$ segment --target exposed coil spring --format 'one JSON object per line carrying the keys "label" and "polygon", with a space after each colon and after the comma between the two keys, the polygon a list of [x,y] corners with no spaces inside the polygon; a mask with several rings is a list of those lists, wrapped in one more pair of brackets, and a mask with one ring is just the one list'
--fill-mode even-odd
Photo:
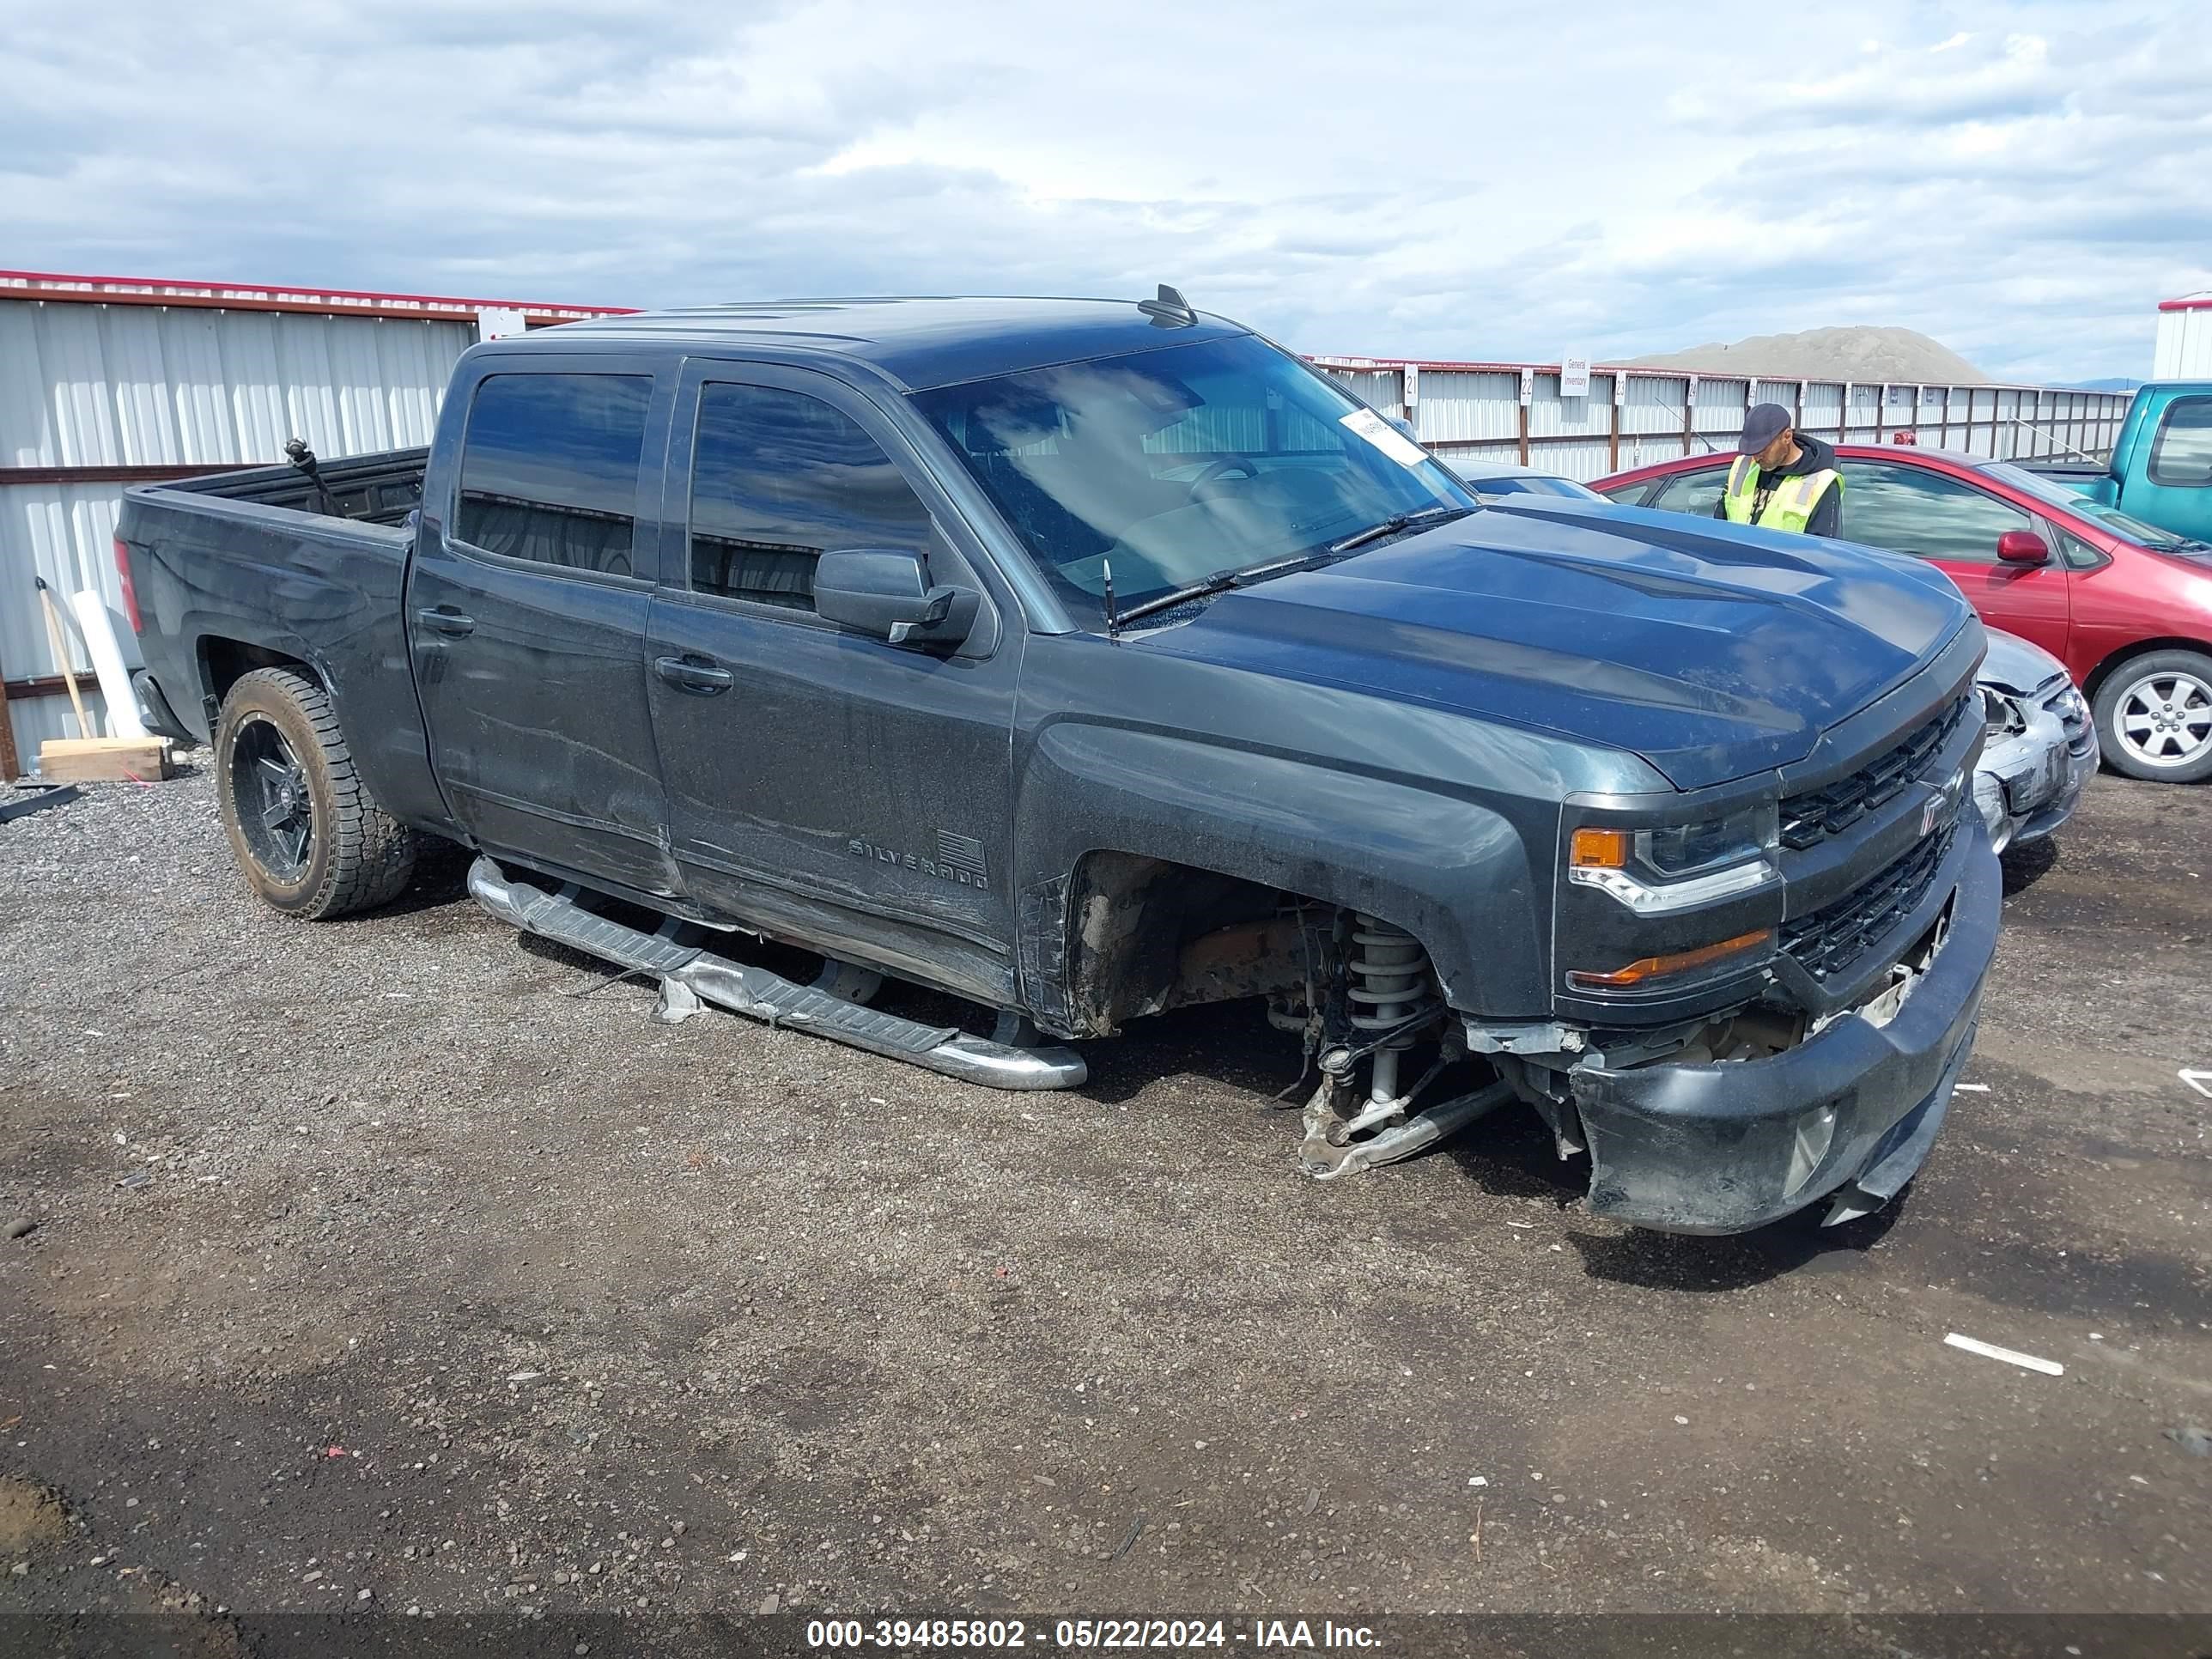
{"label": "exposed coil spring", "polygon": [[[1401,1022],[1425,1000],[1430,974],[1429,959],[1422,946],[1411,934],[1365,913],[1356,913],[1352,939],[1353,951],[1347,964],[1352,980],[1346,994],[1355,1007],[1349,1018],[1352,1027],[1364,1031],[1384,1030]],[[1411,1033],[1392,1040],[1388,1046],[1397,1049],[1411,1046]]]}

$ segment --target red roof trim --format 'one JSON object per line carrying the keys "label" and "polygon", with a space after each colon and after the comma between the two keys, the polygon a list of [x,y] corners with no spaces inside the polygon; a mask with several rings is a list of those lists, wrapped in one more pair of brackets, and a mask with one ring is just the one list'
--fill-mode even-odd
{"label": "red roof trim", "polygon": [[629,314],[636,308],[329,289],[307,284],[275,285],[205,280],[58,273],[0,269],[0,299],[13,287],[40,288],[47,300],[65,297],[53,291],[56,285],[66,285],[73,290],[65,296],[95,304],[108,297],[107,289],[143,294],[152,291],[172,291],[183,297],[249,296],[350,313],[362,304],[474,311],[493,307],[520,310],[536,315],[570,313],[579,316]]}
{"label": "red roof trim", "polygon": [[2197,310],[2212,310],[2212,293],[2166,300],[2160,302],[2158,308],[2160,312],[2176,312]]}

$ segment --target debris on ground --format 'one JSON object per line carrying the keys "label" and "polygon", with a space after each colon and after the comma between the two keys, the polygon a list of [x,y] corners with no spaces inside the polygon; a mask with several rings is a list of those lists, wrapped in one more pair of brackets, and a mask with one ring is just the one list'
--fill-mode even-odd
{"label": "debris on ground", "polygon": [[2064,1375],[2064,1368],[2062,1364],[2036,1356],[1983,1342],[1954,1332],[1948,1334],[1944,1340],[1946,1345],[1975,1354],[2054,1376]]}
{"label": "debris on ground", "polygon": [[0,824],[50,808],[62,805],[78,799],[82,792],[76,785],[69,784],[33,787],[30,792],[0,804]]}

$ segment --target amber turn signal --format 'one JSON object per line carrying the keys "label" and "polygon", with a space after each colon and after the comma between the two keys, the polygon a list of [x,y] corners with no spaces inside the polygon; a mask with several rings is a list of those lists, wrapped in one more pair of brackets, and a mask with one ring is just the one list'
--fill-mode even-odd
{"label": "amber turn signal", "polygon": [[1689,971],[1769,945],[1775,937],[1771,929],[1761,929],[1694,949],[1642,958],[1613,971],[1602,973],[1570,972],[1566,976],[1570,985],[1578,989],[1615,990],[1632,988],[1650,980]]}
{"label": "amber turn signal", "polygon": [[1627,864],[1631,848],[1631,832],[1620,830],[1583,828],[1576,830],[1571,838],[1570,867],[1621,869]]}

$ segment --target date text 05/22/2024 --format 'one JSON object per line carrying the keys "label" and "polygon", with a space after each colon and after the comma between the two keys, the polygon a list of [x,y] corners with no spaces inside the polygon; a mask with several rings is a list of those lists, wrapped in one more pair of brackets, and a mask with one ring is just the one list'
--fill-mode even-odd
{"label": "date text 05/22/2024", "polygon": [[807,1621],[806,1645],[817,1650],[963,1650],[972,1652],[1009,1651],[1033,1648],[1084,1650],[1194,1650],[1210,1649],[1377,1650],[1382,1644],[1371,1626],[1303,1619],[1257,1619],[1237,1622],[1218,1619],[936,1619],[905,1620],[819,1620]]}

